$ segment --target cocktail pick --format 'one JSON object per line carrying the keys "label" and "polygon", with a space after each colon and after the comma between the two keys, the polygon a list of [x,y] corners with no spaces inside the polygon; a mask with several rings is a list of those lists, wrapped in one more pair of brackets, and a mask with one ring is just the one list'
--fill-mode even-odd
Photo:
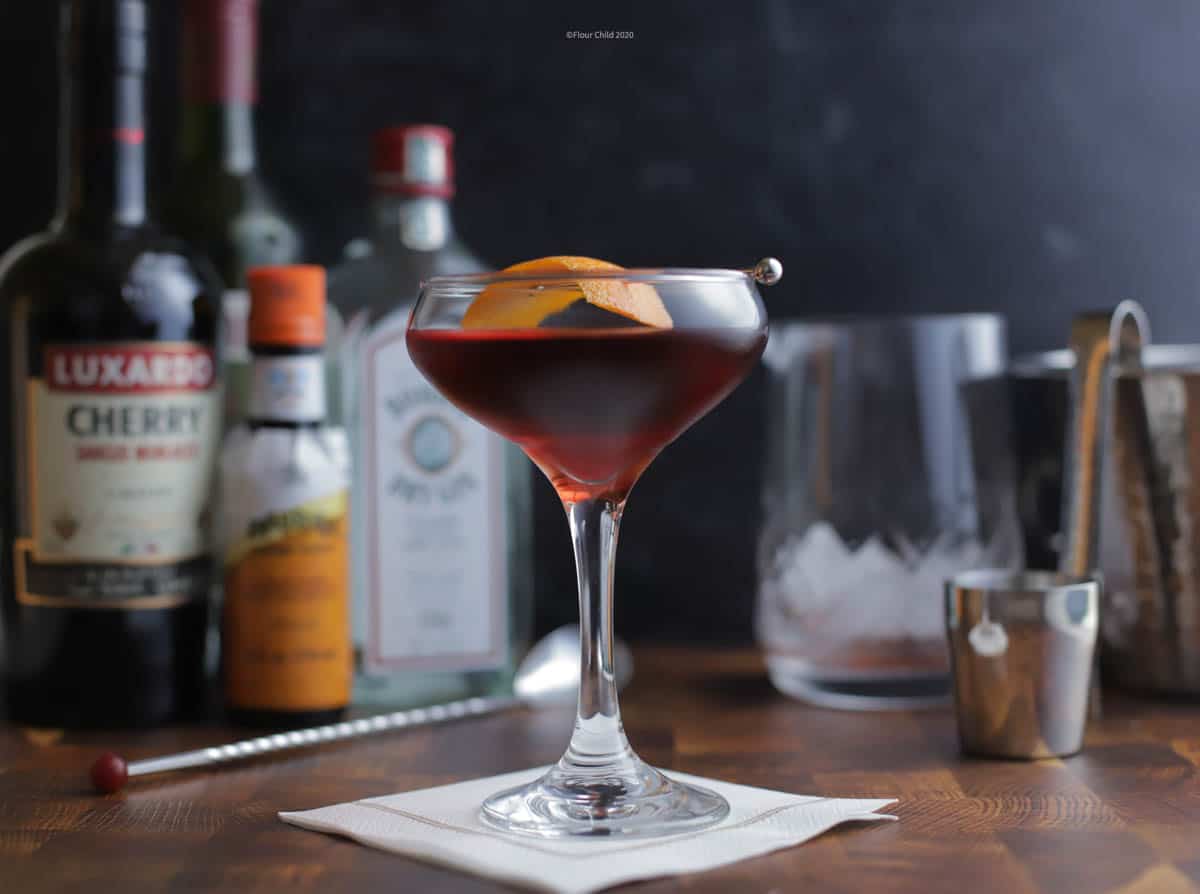
{"label": "cocktail pick", "polygon": [[754,267],[745,271],[753,280],[762,285],[771,286],[779,282],[783,274],[783,267],[781,262],[773,257],[765,257],[757,262]]}

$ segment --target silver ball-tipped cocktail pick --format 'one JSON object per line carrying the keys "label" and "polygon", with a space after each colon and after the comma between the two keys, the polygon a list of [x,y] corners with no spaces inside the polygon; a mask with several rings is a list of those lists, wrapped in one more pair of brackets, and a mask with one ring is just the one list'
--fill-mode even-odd
{"label": "silver ball-tipped cocktail pick", "polygon": [[765,257],[757,262],[754,267],[747,271],[748,275],[760,285],[771,286],[779,282],[783,273],[782,263],[774,257]]}

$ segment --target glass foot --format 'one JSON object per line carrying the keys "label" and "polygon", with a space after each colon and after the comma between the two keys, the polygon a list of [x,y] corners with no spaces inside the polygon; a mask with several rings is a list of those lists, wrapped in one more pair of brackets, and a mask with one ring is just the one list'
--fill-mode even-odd
{"label": "glass foot", "polygon": [[699,829],[717,823],[729,814],[729,804],[719,795],[707,789],[674,781],[635,757],[615,767],[554,766],[544,777],[526,785],[500,792],[485,801],[480,815],[487,824],[503,831],[548,838],[615,835],[626,836],[661,836]]}

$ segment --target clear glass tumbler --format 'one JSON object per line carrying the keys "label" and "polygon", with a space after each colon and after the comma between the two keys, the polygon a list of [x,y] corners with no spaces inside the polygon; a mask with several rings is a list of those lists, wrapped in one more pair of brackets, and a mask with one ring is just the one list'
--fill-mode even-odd
{"label": "clear glass tumbler", "polygon": [[994,501],[980,500],[972,464],[971,440],[962,387],[968,380],[1001,373],[1006,361],[1005,326],[997,315],[969,314],[792,322],[774,324],[764,358],[768,373],[768,429],[764,492],[765,519],[759,536],[757,628],[773,684],[785,693],[824,706],[866,709],[937,704],[950,698],[949,669],[940,596],[944,580],[965,569],[981,566],[1012,566],[1021,554],[1011,525],[992,524],[986,515]]}

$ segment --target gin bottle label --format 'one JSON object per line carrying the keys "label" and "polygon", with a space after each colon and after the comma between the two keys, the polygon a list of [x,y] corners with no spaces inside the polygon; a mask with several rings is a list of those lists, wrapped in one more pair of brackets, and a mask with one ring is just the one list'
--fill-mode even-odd
{"label": "gin bottle label", "polygon": [[15,540],[16,598],[26,604],[66,607],[162,608],[206,596],[209,577],[209,501],[212,467],[220,423],[219,393],[215,383],[213,351],[200,344],[152,342],[49,346],[44,349],[41,374],[27,380],[28,405],[26,503],[30,508],[30,536]]}
{"label": "gin bottle label", "polygon": [[447,403],[414,367],[405,348],[403,324],[384,325],[367,340],[363,358],[363,466],[366,506],[367,632],[364,662],[368,670],[450,671],[495,669],[506,661],[508,631],[504,456],[501,441]]}

